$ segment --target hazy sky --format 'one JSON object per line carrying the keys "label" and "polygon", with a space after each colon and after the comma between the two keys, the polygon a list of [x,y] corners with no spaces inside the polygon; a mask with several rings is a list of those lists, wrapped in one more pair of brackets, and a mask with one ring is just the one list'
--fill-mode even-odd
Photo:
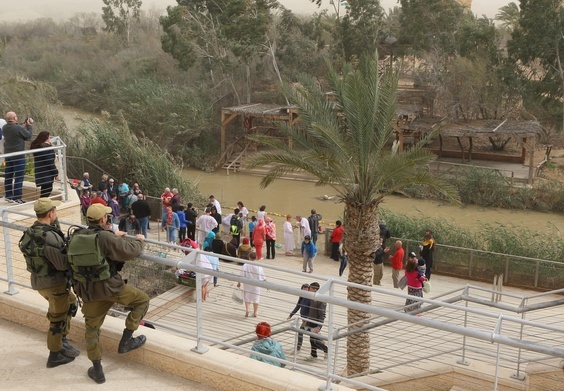
{"label": "hazy sky", "polygon": [[[66,19],[79,12],[100,12],[103,5],[102,0],[18,0],[11,1],[9,6],[2,7],[0,14],[0,20],[27,20],[42,17],[47,17],[55,19]],[[472,0],[472,11],[480,16],[484,14],[493,19],[499,8],[509,3],[509,0]],[[308,0],[279,0],[279,2],[296,13],[312,13],[319,9]],[[143,8],[148,9],[154,6],[159,9],[164,9],[169,5],[176,5],[176,0],[143,0]],[[387,10],[399,4],[397,0],[381,0],[382,6]],[[324,8],[328,8],[329,0],[323,0]],[[339,0],[334,0],[337,4]],[[514,0],[517,4],[519,0]]]}

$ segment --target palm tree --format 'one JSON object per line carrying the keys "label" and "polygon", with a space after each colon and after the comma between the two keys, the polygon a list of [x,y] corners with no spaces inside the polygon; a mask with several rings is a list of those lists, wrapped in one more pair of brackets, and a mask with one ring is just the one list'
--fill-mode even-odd
{"label": "palm tree", "polygon": [[[287,126],[282,129],[292,141],[294,148],[271,136],[257,135],[251,138],[273,148],[249,159],[248,166],[253,168],[271,164],[275,165],[261,181],[261,187],[266,187],[276,179],[288,173],[302,170],[315,175],[318,185],[330,185],[337,191],[340,200],[345,206],[345,239],[349,260],[349,282],[370,286],[372,282],[372,258],[368,255],[375,250],[379,233],[378,218],[378,207],[385,196],[413,184],[425,185],[437,190],[453,200],[457,197],[453,188],[438,181],[424,166],[435,158],[420,143],[405,153],[392,154],[388,144],[393,131],[392,126],[395,110],[397,87],[397,73],[387,68],[380,76],[378,69],[378,60],[364,56],[358,63],[358,70],[350,64],[344,65],[342,74],[338,73],[328,63],[329,71],[328,81],[335,98],[329,101],[315,78],[303,76],[298,86],[286,86],[282,87],[290,102],[298,108],[302,126],[292,128]],[[349,336],[347,342],[347,369],[349,374],[362,373],[370,368],[370,338],[367,332],[362,331]],[[364,312],[348,309],[348,322],[354,330],[367,324],[370,315]],[[371,292],[364,289],[348,287],[348,300],[367,304],[371,304]]]}
{"label": "palm tree", "polygon": [[518,24],[519,24],[520,14],[519,8],[517,4],[512,2],[500,8],[498,13],[496,14],[495,19],[501,22],[501,25],[510,31],[513,31]]}

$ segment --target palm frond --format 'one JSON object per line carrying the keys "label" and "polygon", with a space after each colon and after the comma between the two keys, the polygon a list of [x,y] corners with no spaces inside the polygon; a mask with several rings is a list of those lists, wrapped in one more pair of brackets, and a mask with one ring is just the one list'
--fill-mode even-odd
{"label": "palm frond", "polygon": [[398,73],[388,68],[380,74],[376,58],[363,57],[356,70],[351,64],[345,64],[339,72],[328,63],[329,71],[328,81],[334,95],[333,101],[328,99],[319,82],[313,77],[299,76],[299,84],[282,86],[283,93],[296,108],[300,116],[300,123],[295,126],[284,125],[279,129],[292,140],[292,148],[277,138],[264,135],[252,135],[251,139],[273,149],[254,156],[245,165],[250,168],[268,165],[272,167],[260,186],[267,186],[277,178],[302,170],[316,176],[318,184],[328,184],[334,187],[346,202],[378,204],[384,195],[412,184],[421,184],[439,190],[443,185],[446,197],[457,199],[452,190],[427,173],[424,168],[435,156],[425,149],[426,139],[407,152],[392,155],[388,145],[393,131],[392,127],[396,106]]}

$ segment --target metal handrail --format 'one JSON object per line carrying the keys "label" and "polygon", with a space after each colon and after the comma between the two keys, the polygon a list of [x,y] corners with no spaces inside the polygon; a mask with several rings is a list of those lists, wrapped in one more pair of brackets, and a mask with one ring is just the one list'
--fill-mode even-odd
{"label": "metal handrail", "polygon": [[[242,159],[247,150],[248,146],[247,144],[245,147],[233,161],[226,167],[227,173],[228,176],[229,174],[229,172],[232,167],[237,163],[241,161],[242,161]],[[235,170],[233,167],[233,171],[235,172]]]}
{"label": "metal handrail", "polygon": [[[350,301],[335,295],[333,288],[338,285],[368,290],[378,295],[387,295],[403,299],[415,297],[401,292],[393,291],[378,287],[369,287],[336,279],[325,279],[321,276],[315,276],[324,283],[318,292],[308,292],[286,284],[267,281],[259,281],[242,277],[237,274],[198,267],[191,263],[196,256],[210,254],[193,248],[187,255],[177,259],[162,258],[147,254],[143,254],[138,258],[155,263],[178,268],[188,268],[196,272],[196,331],[189,331],[154,321],[150,322],[161,328],[171,330],[195,338],[197,342],[196,351],[203,353],[207,350],[204,343],[217,344],[246,354],[250,353],[249,349],[242,347],[236,342],[223,341],[205,331],[202,327],[202,319],[203,309],[200,294],[203,274],[219,277],[226,280],[265,288],[274,292],[290,294],[295,297],[300,296],[328,303],[327,337],[320,335],[321,339],[329,341],[329,357],[326,370],[319,370],[287,360],[283,362],[288,365],[326,379],[328,384],[337,380],[344,381],[364,386],[368,389],[377,389],[358,377],[352,378],[339,375],[336,371],[333,343],[352,333],[361,331],[360,329],[350,330],[346,333],[340,333],[344,328],[333,324],[331,313],[337,308],[353,309],[378,316],[382,321],[375,324],[384,326],[383,322],[401,321],[410,326],[420,326],[428,330],[440,330],[467,338],[494,344],[498,347],[497,353],[490,353],[500,361],[499,346],[505,346],[542,354],[548,357],[564,357],[564,348],[548,344],[557,338],[530,341],[504,334],[504,329],[501,325],[508,323],[516,327],[530,327],[545,332],[564,334],[564,328],[492,312],[478,308],[471,308],[448,301],[461,299],[464,304],[472,301],[467,295],[472,289],[489,290],[468,285],[461,289],[465,295],[441,301],[431,298],[416,298],[425,305],[424,310],[432,314],[434,309],[443,309],[459,312],[465,316],[482,316],[495,321],[493,326],[483,330],[449,321],[460,317],[447,319],[413,316],[416,312],[408,314],[401,311]],[[14,280],[11,263],[12,251],[10,247],[10,230],[22,231],[25,227],[9,222],[8,214],[12,213],[27,216],[32,214],[18,212],[5,209],[2,213],[0,224],[4,229],[6,248],[7,279],[10,286],[16,285],[29,286]],[[266,269],[279,270],[292,275],[302,275],[299,271],[289,270],[264,263],[251,262]],[[170,250],[188,250],[180,246],[171,245],[148,239],[147,243],[157,245]],[[448,347],[434,355],[445,355],[466,349],[464,341],[458,348]],[[251,263],[242,259],[214,254],[222,260]],[[518,357],[519,364],[527,361]],[[74,224],[62,220],[60,224]],[[11,294],[18,293],[12,290]]]}
{"label": "metal handrail", "polygon": [[[501,176],[507,183],[512,184],[514,183],[515,175],[515,171],[512,170],[495,168],[491,167],[479,166],[468,164],[449,162],[442,161],[437,159],[430,164],[436,164],[437,168],[436,171],[440,173],[440,165],[449,165],[453,167],[447,170],[448,173],[453,168],[459,168],[466,169],[471,168],[487,170],[499,173]],[[503,175],[503,172],[506,172],[510,175]],[[508,177],[511,178],[509,181],[507,179]]]}

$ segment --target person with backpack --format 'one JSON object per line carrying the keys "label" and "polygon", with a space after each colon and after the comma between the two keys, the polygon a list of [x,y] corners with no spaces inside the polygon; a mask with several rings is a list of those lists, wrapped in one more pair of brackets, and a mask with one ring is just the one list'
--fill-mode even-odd
{"label": "person with backpack", "polygon": [[48,301],[48,308],[47,317],[49,321],[49,329],[47,335],[47,347],[50,352],[46,366],[52,368],[72,362],[81,353],[69,344],[67,338],[71,324],[71,319],[76,313],[77,308],[76,297],[71,291],[67,272],[69,267],[65,253],[65,244],[64,235],[59,227],[56,207],[60,205],[60,201],[55,201],[48,198],[40,198],[33,204],[37,219],[30,228],[25,231],[19,243],[19,247],[25,258],[27,269],[30,273],[31,287]]}
{"label": "person with backpack", "polygon": [[106,381],[101,363],[102,357],[102,347],[100,341],[101,327],[108,312],[116,302],[131,310],[125,321],[125,327],[117,352],[123,354],[141,347],[146,341],[146,337],[142,335],[135,337],[131,336],[137,329],[149,306],[149,298],[146,293],[124,282],[120,274],[125,262],[132,260],[143,252],[144,236],[138,233],[134,239],[125,237],[126,232],[120,231],[113,232],[104,227],[112,208],[97,204],[92,204],[87,211],[88,227],[75,230],[70,236],[67,253],[69,263],[73,273],[73,285],[75,292],[83,301],[82,312],[85,319],[85,338],[88,357],[94,365],[88,369],[88,376],[100,385]]}
{"label": "person with backpack", "polygon": [[230,232],[232,236],[236,241],[236,247],[238,247],[240,243],[240,238],[243,227],[243,221],[242,216],[239,209],[235,208],[233,214],[230,219]]}
{"label": "person with backpack", "polygon": [[319,223],[322,219],[321,215],[317,213],[315,209],[312,209],[311,212],[310,216],[307,218],[309,226],[311,232],[312,242],[316,245],[318,237],[318,233],[322,233],[322,229]]}

